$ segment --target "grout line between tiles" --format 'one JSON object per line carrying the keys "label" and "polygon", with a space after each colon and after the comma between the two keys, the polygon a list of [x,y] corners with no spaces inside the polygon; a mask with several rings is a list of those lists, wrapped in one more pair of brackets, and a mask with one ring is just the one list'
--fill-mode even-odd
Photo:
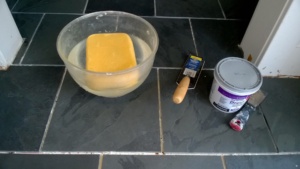
{"label": "grout line between tiles", "polygon": [[221,4],[220,0],[218,0],[219,5],[222,13],[224,17],[224,19],[227,19],[225,13]]}
{"label": "grout line between tiles", "polygon": [[156,0],[154,0],[154,16],[158,15],[157,14],[156,4]]}
{"label": "grout line between tiles", "polygon": [[239,21],[242,19],[233,19],[217,18],[213,18],[197,17],[188,17],[172,16],[142,16],[140,17],[150,18],[154,18],[169,19],[192,19],[207,20],[220,20],[235,21]]}
{"label": "grout line between tiles", "polygon": [[11,9],[11,11],[13,11],[19,1],[20,0],[17,0]]}
{"label": "grout line between tiles", "polygon": [[103,161],[104,155],[102,154],[100,154],[99,158],[98,169],[102,169],[103,165]]}
{"label": "grout line between tiles", "polygon": [[[142,15],[139,17],[149,18],[153,18],[170,19],[190,19],[207,20],[220,20],[235,21],[239,21],[242,19],[235,19],[229,18],[231,19],[219,18],[213,18],[197,17],[187,17],[181,16],[183,17],[177,16],[156,16],[158,15],[152,16],[142,16]],[[45,14],[62,15],[83,15],[83,13],[63,13],[47,12],[12,12],[12,14]]]}
{"label": "grout line between tiles", "polygon": [[162,118],[162,114],[161,99],[160,81],[159,71],[159,67],[157,70],[157,77],[158,93],[158,104],[159,120],[160,136],[160,142],[161,152],[164,153],[164,140],[163,131]]}
{"label": "grout line between tiles", "polygon": [[67,69],[65,68],[63,75],[61,79],[61,81],[58,88],[53,104],[50,112],[46,126],[43,137],[42,136],[42,140],[39,148],[39,152],[41,152],[43,148],[45,140],[46,139],[49,128],[51,122],[55,107],[56,107],[57,102],[62,86],[64,80],[66,75]]}
{"label": "grout line between tiles", "polygon": [[222,163],[223,169],[227,169],[224,157],[222,154],[221,157],[220,156]]}
{"label": "grout line between tiles", "polygon": [[34,31],[34,32],[31,38],[25,51],[24,52],[24,53],[19,63],[20,64],[22,64],[23,60],[24,60],[25,56],[27,53],[36,34],[38,29],[40,26],[44,18],[45,14],[43,14],[35,30]]}
{"label": "grout line between tiles", "polygon": [[[63,64],[13,64],[10,66],[18,66],[18,67],[22,66],[27,67],[25,66],[30,67],[32,67],[37,66],[37,67],[41,66],[50,67],[65,67],[65,65]],[[180,70],[183,68],[177,67],[152,67],[152,69],[157,69],[172,70]],[[204,68],[201,70],[209,70],[213,71],[215,69],[213,68]]]}
{"label": "grout line between tiles", "polygon": [[51,13],[47,12],[12,12],[12,14],[48,14],[52,15],[50,14],[57,15],[82,15],[82,13],[59,13],[49,12]]}
{"label": "grout line between tiles", "polygon": [[[37,66],[37,67],[41,66],[42,68],[42,66],[47,67],[65,67],[65,65],[63,64],[13,64],[10,66],[16,66],[20,67],[22,66],[27,67],[25,66],[30,67],[32,67]],[[177,67],[151,67],[154,69],[158,69],[173,70],[180,70],[183,68]],[[213,72],[214,68],[204,68],[201,70],[212,70]]]}
{"label": "grout line between tiles", "polygon": [[87,13],[86,12],[87,7],[89,0],[86,0],[85,6],[84,7],[82,15],[83,14]]}
{"label": "grout line between tiles", "polygon": [[277,145],[273,135],[269,124],[262,108],[261,106],[262,111],[262,115],[268,130],[268,132],[271,138],[274,148],[277,153],[279,153],[279,149]]}
{"label": "grout line between tiles", "polygon": [[269,156],[290,155],[300,155],[300,152],[284,152],[276,153],[278,152],[262,153],[204,153],[206,152],[200,153],[195,153],[175,152],[163,152],[165,153],[157,152],[125,152],[105,151],[101,152],[93,151],[0,151],[0,154],[26,154],[47,155],[102,155],[100,154],[107,155],[123,155],[134,156],[132,155],[141,156]]}
{"label": "grout line between tiles", "polygon": [[19,66],[30,67],[37,66],[38,68],[38,66],[53,67],[63,67],[66,65],[60,64],[13,64],[10,66]]}
{"label": "grout line between tiles", "polygon": [[198,50],[197,50],[195,38],[193,29],[191,19],[189,19],[189,21],[191,32],[194,45],[195,51],[196,51],[196,55],[199,56],[198,54]]}

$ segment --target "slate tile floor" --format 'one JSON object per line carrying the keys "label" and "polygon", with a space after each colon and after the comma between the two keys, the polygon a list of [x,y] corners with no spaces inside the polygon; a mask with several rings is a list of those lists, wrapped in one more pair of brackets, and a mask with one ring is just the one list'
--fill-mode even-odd
{"label": "slate tile floor", "polygon": [[[133,1],[117,0],[51,0],[7,0],[10,9],[24,39],[24,43],[13,65],[5,72],[0,72],[0,168],[101,168],[105,169],[114,168],[130,169],[135,168],[225,168],[229,169],[242,168],[298,168],[300,164],[300,138],[299,134],[300,124],[300,109],[298,104],[300,100],[300,79],[264,78],[262,89],[268,93],[267,98],[252,116],[243,132],[235,132],[229,128],[228,123],[233,115],[219,112],[210,105],[208,97],[213,77],[213,68],[220,59],[229,56],[243,57],[242,49],[238,47],[258,0],[188,0],[184,1],[152,0]],[[109,99],[95,96],[78,87],[67,72],[55,49],[56,37],[63,26],[73,19],[87,13],[101,10],[120,10],[142,16],[154,26],[159,34],[160,44],[152,71],[142,86],[135,91],[121,98]],[[188,53],[195,53],[204,57],[206,61],[205,69],[202,73],[197,88],[188,92],[186,99],[179,105],[174,105],[170,100],[176,86],[175,79]]]}

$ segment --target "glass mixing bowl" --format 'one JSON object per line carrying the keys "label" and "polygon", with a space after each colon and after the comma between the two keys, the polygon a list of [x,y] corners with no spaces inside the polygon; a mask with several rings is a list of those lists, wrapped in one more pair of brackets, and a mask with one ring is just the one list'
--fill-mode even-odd
{"label": "glass mixing bowl", "polygon": [[[58,53],[66,66],[68,71],[77,84],[87,91],[98,96],[111,97],[117,97],[122,96],[134,90],[142,84],[150,73],[158,47],[159,41],[157,33],[153,26],[143,18],[129,13],[114,11],[102,11],[84,15],[72,21],[63,28],[58,36],[57,43],[57,47]],[[137,65],[132,68],[116,72],[93,72],[85,69],[86,59],[86,40],[89,35],[99,33],[116,33],[126,33],[130,36],[133,43],[136,57]]]}

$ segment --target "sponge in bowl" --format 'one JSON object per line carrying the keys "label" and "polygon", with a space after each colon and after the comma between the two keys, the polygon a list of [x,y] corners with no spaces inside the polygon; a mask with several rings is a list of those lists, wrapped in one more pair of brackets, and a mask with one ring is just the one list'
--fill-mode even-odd
{"label": "sponge in bowl", "polygon": [[[105,33],[101,34],[95,34],[91,35],[87,38],[86,47],[86,69],[94,72],[113,73],[131,68],[137,65],[134,49],[133,43],[129,35],[125,33]],[[138,78],[139,74],[137,70],[118,75],[110,75],[88,74],[86,81],[86,86],[93,90],[103,90],[117,88],[126,88],[134,86],[138,83]]]}
{"label": "sponge in bowl", "polygon": [[124,70],[136,66],[136,59],[134,51],[134,47],[131,39],[129,35],[124,33],[105,33],[103,34],[95,34],[91,35],[87,38],[86,51],[86,69],[90,71],[101,72],[114,72]]}

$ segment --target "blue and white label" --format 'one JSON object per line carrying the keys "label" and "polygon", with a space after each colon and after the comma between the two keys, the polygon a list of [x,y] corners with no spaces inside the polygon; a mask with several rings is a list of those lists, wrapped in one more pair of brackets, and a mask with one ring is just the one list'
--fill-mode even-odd
{"label": "blue and white label", "polygon": [[198,70],[200,69],[201,65],[202,58],[191,55],[185,66],[185,68],[183,74],[186,75],[187,75],[193,78],[195,77]]}
{"label": "blue and white label", "polygon": [[215,80],[214,80],[211,91],[210,96],[210,101],[214,106],[215,107],[220,110],[227,113],[232,113],[237,111],[246,103],[250,96],[248,95],[236,95],[229,92],[225,90],[220,86],[219,86]]}

